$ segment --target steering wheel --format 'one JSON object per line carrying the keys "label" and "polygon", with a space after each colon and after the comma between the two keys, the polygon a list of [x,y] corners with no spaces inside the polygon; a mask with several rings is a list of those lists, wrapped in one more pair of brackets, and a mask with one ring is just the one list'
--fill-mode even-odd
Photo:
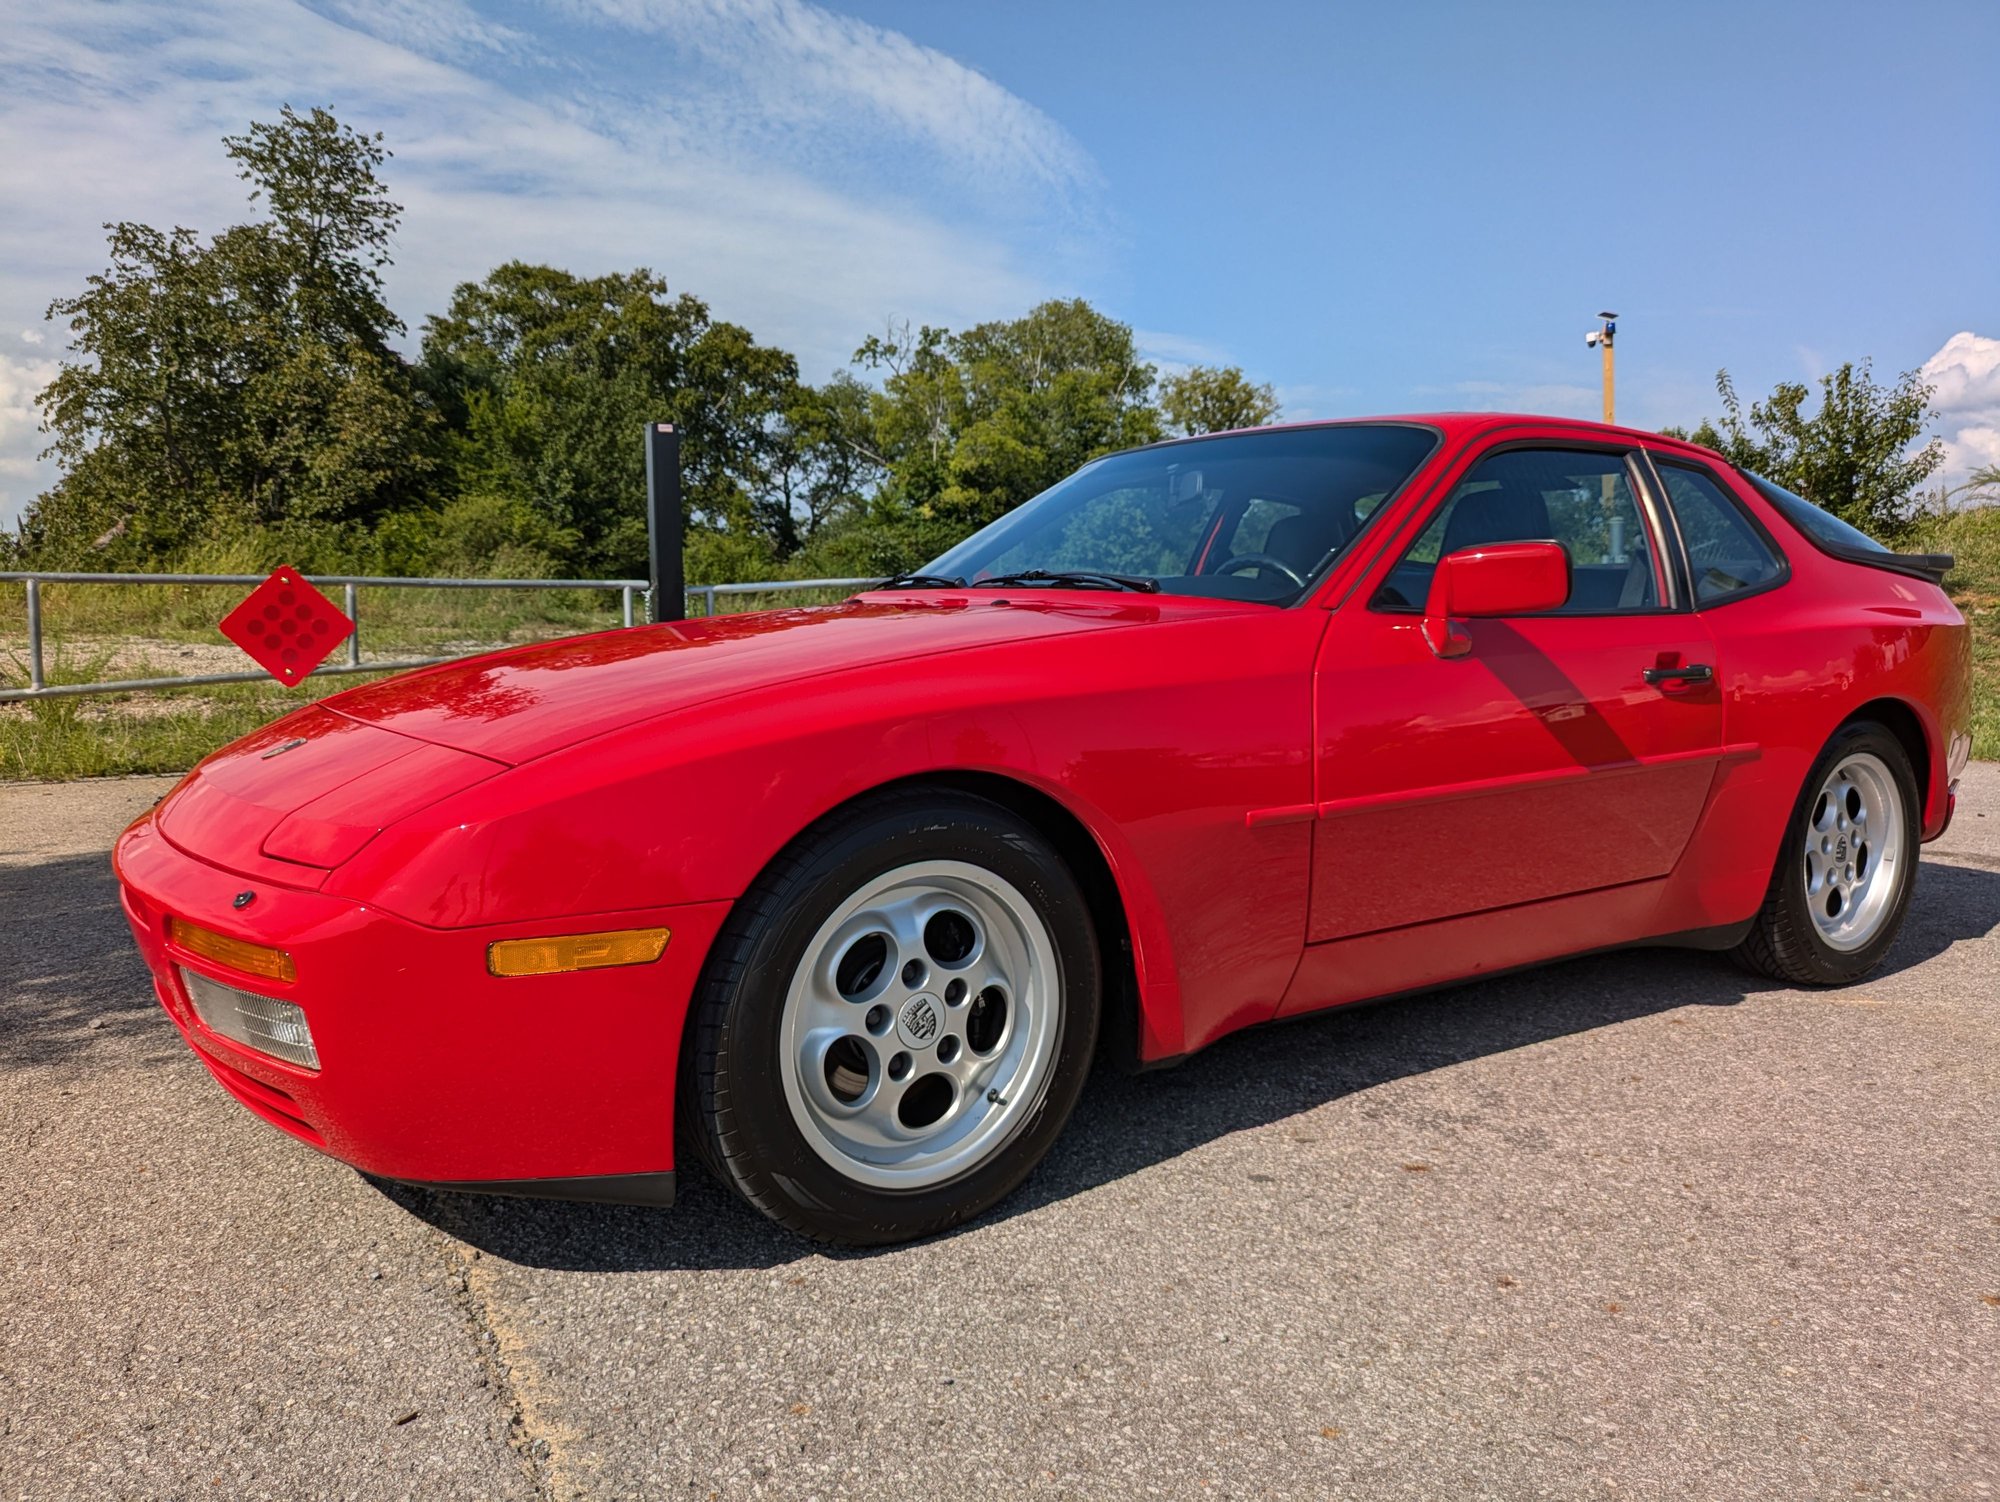
{"label": "steering wheel", "polygon": [[1302,575],[1284,561],[1266,553],[1251,552],[1233,556],[1218,567],[1215,573],[1224,575],[1242,571],[1253,567],[1278,573],[1297,587],[1304,588],[1307,582]]}

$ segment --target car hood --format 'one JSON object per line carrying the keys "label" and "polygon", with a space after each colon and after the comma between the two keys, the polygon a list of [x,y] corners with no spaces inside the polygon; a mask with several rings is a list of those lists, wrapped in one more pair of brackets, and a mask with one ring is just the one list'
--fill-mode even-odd
{"label": "car hood", "polygon": [[880,663],[1037,637],[1141,624],[1169,614],[1245,608],[1228,602],[1131,600],[1127,597],[996,598],[982,595],[917,599],[862,598],[829,607],[798,608],[639,627],[525,647],[404,675],[323,701],[342,716],[409,738],[514,765],[632,724],[723,698]]}
{"label": "car hood", "polygon": [[390,824],[515,766],[587,739],[694,707],[862,667],[1033,639],[1251,609],[1233,602],[1064,595],[864,598],[829,607],[786,610],[635,628],[529,646],[404,674],[311,704],[202,761],[159,807],[159,832],[185,852],[245,875],[314,889]]}
{"label": "car hood", "polygon": [[505,770],[499,761],[393,734],[314,703],[205,758],[161,803],[156,816],[159,833],[181,850],[240,873],[312,888],[393,821]]}

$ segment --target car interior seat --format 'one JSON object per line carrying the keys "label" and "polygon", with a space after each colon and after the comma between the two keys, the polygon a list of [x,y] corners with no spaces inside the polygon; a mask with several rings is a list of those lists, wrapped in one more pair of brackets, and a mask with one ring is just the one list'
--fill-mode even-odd
{"label": "car interior seat", "polygon": [[1465,548],[1490,543],[1551,540],[1554,536],[1547,504],[1539,491],[1504,485],[1496,489],[1469,492],[1457,498],[1445,527],[1439,556]]}

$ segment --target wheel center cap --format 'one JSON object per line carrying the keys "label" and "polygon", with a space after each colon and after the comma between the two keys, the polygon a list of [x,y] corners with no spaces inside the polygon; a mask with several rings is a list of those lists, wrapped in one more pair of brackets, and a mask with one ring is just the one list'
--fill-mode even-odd
{"label": "wheel center cap", "polygon": [[941,1029],[941,1007],[937,1000],[928,994],[919,994],[907,999],[898,1013],[897,1028],[900,1039],[907,1048],[918,1050],[929,1047],[939,1036]]}
{"label": "wheel center cap", "polygon": [[1845,836],[1841,836],[1837,841],[1833,852],[1836,860],[1844,861],[1847,855],[1848,847],[1848,842]]}

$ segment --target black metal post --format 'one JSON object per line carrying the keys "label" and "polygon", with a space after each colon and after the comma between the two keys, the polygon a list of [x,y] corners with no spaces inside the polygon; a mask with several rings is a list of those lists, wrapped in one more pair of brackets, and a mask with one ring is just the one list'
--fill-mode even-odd
{"label": "black metal post", "polygon": [[647,516],[650,558],[650,618],[654,621],[676,621],[684,619],[686,598],[683,546],[683,523],[680,457],[680,436],[672,423],[657,422],[646,425]]}

